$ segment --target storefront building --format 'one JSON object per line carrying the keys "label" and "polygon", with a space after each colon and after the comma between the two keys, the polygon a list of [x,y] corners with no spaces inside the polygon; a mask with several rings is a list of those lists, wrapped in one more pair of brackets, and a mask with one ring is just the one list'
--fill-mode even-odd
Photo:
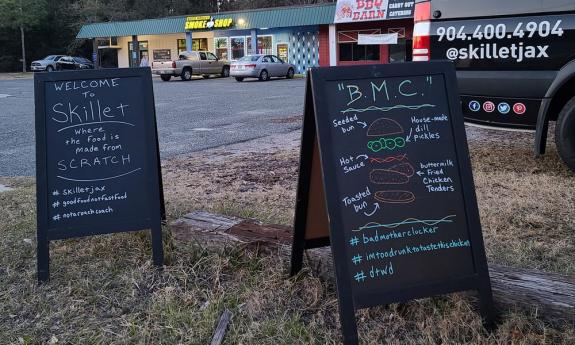
{"label": "storefront building", "polygon": [[332,25],[320,27],[320,66],[338,66],[364,64],[389,63],[411,61],[411,43],[413,28],[413,11],[415,1],[391,0],[386,1],[380,0],[366,1],[346,0],[339,0],[334,9],[334,21]]}
{"label": "storefront building", "polygon": [[410,60],[410,52],[413,23],[413,1],[381,0],[340,0],[336,3],[293,7],[285,7],[237,12],[222,12],[214,14],[174,17],[146,20],[89,24],[82,27],[76,38],[93,40],[95,55],[98,65],[105,67],[137,67],[144,56],[150,60],[177,60],[180,52],[188,50],[204,50],[213,52],[218,58],[234,61],[248,54],[273,54],[296,66],[296,73],[304,73],[309,67],[396,62]]}
{"label": "storefront building", "polygon": [[[263,53],[276,55],[296,66],[296,73],[304,73],[308,68],[319,66],[319,28],[333,22],[334,4],[276,8],[237,12],[222,12],[215,14],[133,21],[89,24],[82,27],[76,38],[93,39],[99,65],[103,67],[126,67],[137,66],[145,55],[150,61],[162,59],[177,60],[180,52],[187,50],[206,50],[212,52],[221,59],[236,60],[248,54]],[[251,42],[257,42],[253,48]]]}

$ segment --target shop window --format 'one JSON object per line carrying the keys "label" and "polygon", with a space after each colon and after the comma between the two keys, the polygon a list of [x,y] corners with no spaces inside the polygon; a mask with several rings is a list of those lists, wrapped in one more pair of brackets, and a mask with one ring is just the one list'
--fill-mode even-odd
{"label": "shop window", "polygon": [[192,50],[195,51],[207,51],[208,49],[208,39],[206,38],[193,38],[192,41]]}
{"label": "shop window", "polygon": [[[192,41],[192,51],[204,51],[208,50],[208,42],[207,38],[193,38]],[[178,54],[187,50],[186,43],[186,39],[178,39],[177,42],[178,50]]]}
{"label": "shop window", "polygon": [[279,58],[285,62],[289,61],[288,60],[288,53],[289,45],[286,43],[281,43],[283,44],[278,44],[276,48],[277,49],[277,53],[276,54]]}
{"label": "shop window", "polygon": [[380,61],[380,45],[359,45],[356,43],[339,43],[339,61]]}
{"label": "shop window", "polygon": [[149,59],[148,46],[148,41],[139,41],[139,56],[134,56],[135,52],[133,50],[133,46],[132,41],[128,41],[129,61],[129,66],[131,67],[135,67],[139,66],[139,63],[144,56],[148,57]]}
{"label": "shop window", "polygon": [[346,31],[338,31],[339,57],[339,61],[380,61],[380,45],[360,45],[357,43],[359,34],[367,34],[369,35],[381,33],[380,29],[374,29],[370,30]]}
{"label": "shop window", "polygon": [[[263,35],[257,37],[257,43],[258,41],[257,50],[256,54],[273,54],[272,37],[271,35]],[[247,36],[247,48],[249,53],[251,54],[252,52],[251,36]]]}
{"label": "shop window", "polygon": [[399,39],[397,44],[393,45],[389,45],[389,63],[400,62],[411,61],[411,40]]}
{"label": "shop window", "polygon": [[231,40],[232,60],[237,60],[241,58],[245,55],[245,38],[243,37],[232,37]]}
{"label": "shop window", "polygon": [[225,60],[229,59],[228,52],[228,38],[226,37],[218,37],[220,38],[215,38],[214,43],[215,41],[215,50],[216,56],[220,59],[225,59]]}
{"label": "shop window", "polygon": [[186,45],[186,40],[184,39],[178,39],[177,42],[178,55],[187,50]]}

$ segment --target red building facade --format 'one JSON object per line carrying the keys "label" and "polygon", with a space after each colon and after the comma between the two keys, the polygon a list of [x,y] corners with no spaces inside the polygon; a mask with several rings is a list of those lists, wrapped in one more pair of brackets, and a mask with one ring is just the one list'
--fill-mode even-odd
{"label": "red building facade", "polygon": [[[411,60],[411,42],[413,30],[413,19],[400,19],[396,20],[391,20],[375,21],[355,23],[346,23],[320,26],[319,35],[319,46],[320,66],[338,66],[385,63],[407,61]],[[370,35],[393,34],[397,32],[398,38],[397,44],[363,45],[358,44],[358,38],[359,34]]]}

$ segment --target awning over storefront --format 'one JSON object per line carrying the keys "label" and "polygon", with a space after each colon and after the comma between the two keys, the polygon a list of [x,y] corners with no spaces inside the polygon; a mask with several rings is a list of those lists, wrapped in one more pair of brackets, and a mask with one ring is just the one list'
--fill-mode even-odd
{"label": "awning over storefront", "polygon": [[[231,26],[224,29],[252,29],[289,27],[315,25],[332,24],[335,11],[335,3],[294,7],[283,7],[236,12],[223,12],[216,14],[194,15],[194,17],[208,16],[212,18],[213,22],[224,23],[231,19]],[[136,35],[151,35],[177,33],[186,32],[187,16],[120,22],[97,23],[84,25],[76,37],[80,39],[103,37],[118,37]],[[219,29],[215,26],[193,31],[210,31]]]}

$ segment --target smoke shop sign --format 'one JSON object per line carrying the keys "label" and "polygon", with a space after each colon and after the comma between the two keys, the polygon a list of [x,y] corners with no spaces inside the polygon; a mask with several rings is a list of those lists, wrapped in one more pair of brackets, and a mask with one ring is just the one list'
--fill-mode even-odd
{"label": "smoke shop sign", "polygon": [[405,18],[413,17],[413,13],[414,1],[390,0],[338,0],[337,3],[334,21],[336,23],[344,23],[370,21]]}
{"label": "smoke shop sign", "polygon": [[192,17],[186,17],[185,30],[200,30],[221,29],[225,29],[231,27],[233,23],[233,18],[216,18],[209,16],[192,16]]}

